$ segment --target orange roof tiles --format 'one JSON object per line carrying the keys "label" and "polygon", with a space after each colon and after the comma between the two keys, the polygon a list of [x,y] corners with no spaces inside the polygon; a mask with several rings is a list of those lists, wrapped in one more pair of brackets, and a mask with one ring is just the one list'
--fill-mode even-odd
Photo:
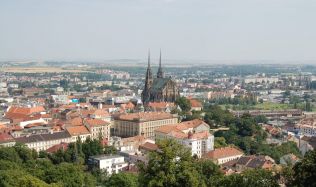
{"label": "orange roof tiles", "polygon": [[205,154],[203,157],[211,159],[218,159],[234,156],[243,155],[243,152],[233,147],[223,147],[225,148],[221,148],[213,150]]}
{"label": "orange roof tiles", "polygon": [[45,110],[46,109],[42,106],[30,107],[31,108],[25,107],[21,107],[13,106],[11,107],[10,107],[7,113],[12,113],[26,115],[30,115],[36,113],[44,112]]}
{"label": "orange roof tiles", "polygon": [[83,125],[83,119],[81,117],[77,117],[70,120],[70,125],[74,126],[78,126]]}
{"label": "orange roof tiles", "polygon": [[5,142],[14,141],[14,138],[10,135],[7,133],[0,133],[0,142]]}
{"label": "orange roof tiles", "polygon": [[41,117],[44,118],[52,118],[52,115],[50,114],[42,114]]}
{"label": "orange roof tiles", "polygon": [[191,139],[204,139],[209,137],[210,133],[206,131],[202,131],[204,132],[194,133],[192,134]]}
{"label": "orange roof tiles", "polygon": [[191,107],[202,107],[203,106],[201,102],[195,99],[191,99],[189,100],[191,104]]}
{"label": "orange roof tiles", "polygon": [[209,133],[208,131],[204,131],[196,133],[189,132],[190,134],[185,133],[185,130],[192,129],[196,128],[197,127],[202,124],[206,124],[204,121],[200,120],[196,119],[198,120],[193,120],[184,122],[177,124],[173,124],[162,126],[155,130],[155,132],[159,132],[161,133],[168,134],[173,137],[180,139],[188,138],[195,139],[199,139],[208,138],[210,134]]}
{"label": "orange roof tiles", "polygon": [[143,149],[149,151],[154,151],[158,149],[158,145],[148,142],[147,142],[144,144],[139,146],[140,149]]}
{"label": "orange roof tiles", "polygon": [[109,122],[104,121],[100,119],[86,119],[84,122],[91,126],[96,126],[109,125]]}
{"label": "orange roof tiles", "polygon": [[98,109],[93,112],[94,115],[103,116],[110,116],[110,114],[106,111],[102,109]]}
{"label": "orange roof tiles", "polygon": [[181,122],[179,125],[183,125],[185,128],[194,128],[202,124],[209,125],[202,120],[198,119],[193,119],[195,120]]}
{"label": "orange roof tiles", "polygon": [[68,126],[70,127],[66,127],[66,129],[69,133],[71,136],[75,136],[87,134],[91,134],[90,133],[86,127],[84,126]]}
{"label": "orange roof tiles", "polygon": [[66,143],[62,142],[62,143],[55,145],[47,149],[46,152],[50,153],[54,153],[58,151],[59,150],[61,150],[66,151],[68,148],[68,143]]}
{"label": "orange roof tiles", "polygon": [[173,131],[179,131],[179,132],[183,130],[186,130],[191,128],[195,128],[202,124],[206,124],[207,125],[204,121],[197,119],[194,120],[182,122],[178,124],[173,124],[167,125],[160,127],[157,129],[155,130],[159,132],[166,133]]}

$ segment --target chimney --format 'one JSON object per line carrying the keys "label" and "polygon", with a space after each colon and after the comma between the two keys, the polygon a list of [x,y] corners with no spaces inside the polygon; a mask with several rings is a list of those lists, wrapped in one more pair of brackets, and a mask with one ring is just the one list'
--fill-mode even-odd
{"label": "chimney", "polygon": [[103,104],[102,103],[98,103],[98,109],[102,109],[103,108]]}

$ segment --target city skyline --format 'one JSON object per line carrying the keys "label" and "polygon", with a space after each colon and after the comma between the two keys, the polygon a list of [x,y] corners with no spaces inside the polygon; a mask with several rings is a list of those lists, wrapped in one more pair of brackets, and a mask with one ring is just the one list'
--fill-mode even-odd
{"label": "city skyline", "polygon": [[245,0],[236,1],[228,0],[200,0],[196,1],[190,0],[135,0],[99,1],[69,0],[65,1],[59,0],[52,1],[44,0],[40,1],[36,0],[21,1],[13,0],[2,0],[0,8],[0,41],[1,61],[12,60],[22,61],[26,60],[43,61],[51,60],[80,61],[101,61],[115,59],[145,59],[148,48],[152,49],[154,57],[159,55],[159,49],[162,48],[165,59],[186,60],[191,64],[190,60],[221,61],[228,61],[233,64],[242,61],[255,61],[267,60],[280,62],[297,61],[307,61],[313,63],[316,59],[316,55],[313,50],[316,46],[316,27],[312,22],[312,18],[316,16],[314,9],[316,5],[316,1],[277,0],[279,1]]}

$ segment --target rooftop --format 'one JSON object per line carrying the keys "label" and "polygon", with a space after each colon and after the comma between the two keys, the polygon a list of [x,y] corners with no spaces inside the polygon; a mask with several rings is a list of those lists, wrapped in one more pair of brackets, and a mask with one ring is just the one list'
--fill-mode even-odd
{"label": "rooftop", "polygon": [[17,141],[15,142],[26,143],[38,142],[47,141],[61,139],[65,138],[69,138],[71,137],[69,133],[65,131],[63,131],[61,132],[52,133],[46,134],[39,134],[33,135],[26,137],[21,137],[14,139]]}
{"label": "rooftop", "polygon": [[89,130],[84,126],[82,125],[78,126],[72,126],[66,127],[67,130],[71,136],[74,136],[86,134],[90,134]]}
{"label": "rooftop", "polygon": [[136,113],[122,114],[120,115],[115,117],[116,120],[129,121],[153,121],[167,119],[176,118],[176,116],[172,114],[164,112],[138,112],[140,113]]}
{"label": "rooftop", "polygon": [[233,147],[223,147],[225,148],[221,148],[213,150],[209,152],[204,155],[205,158],[214,159],[218,159],[234,156],[243,155],[243,152]]}
{"label": "rooftop", "polygon": [[98,155],[96,156],[91,156],[90,158],[97,160],[104,160],[108,159],[119,158],[124,157],[120,155]]}

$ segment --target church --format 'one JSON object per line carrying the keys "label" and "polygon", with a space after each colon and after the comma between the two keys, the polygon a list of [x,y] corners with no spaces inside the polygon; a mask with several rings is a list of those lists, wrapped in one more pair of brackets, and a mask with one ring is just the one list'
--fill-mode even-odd
{"label": "church", "polygon": [[171,77],[164,77],[164,74],[162,69],[161,60],[161,52],[160,50],[159,66],[157,74],[158,75],[154,78],[151,70],[150,61],[150,52],[148,55],[148,67],[147,67],[145,83],[144,89],[142,92],[142,101],[144,104],[148,104],[150,102],[174,102],[179,96],[179,90],[175,81],[172,80]]}

